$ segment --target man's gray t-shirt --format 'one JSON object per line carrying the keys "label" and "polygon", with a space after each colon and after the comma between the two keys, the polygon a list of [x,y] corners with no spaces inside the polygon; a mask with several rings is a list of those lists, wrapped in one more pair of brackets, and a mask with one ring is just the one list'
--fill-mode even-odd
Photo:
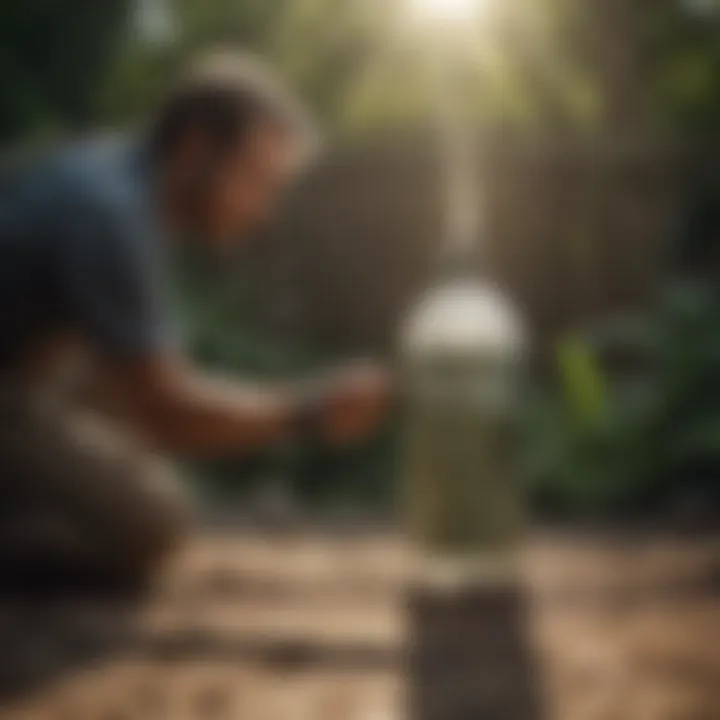
{"label": "man's gray t-shirt", "polygon": [[153,207],[149,163],[139,144],[127,139],[111,138],[81,142],[42,161],[5,184],[0,197],[0,369],[23,359],[34,347],[53,334],[67,330],[79,332],[97,352],[115,358],[138,358],[163,350],[173,342],[173,324],[168,312],[167,246]]}

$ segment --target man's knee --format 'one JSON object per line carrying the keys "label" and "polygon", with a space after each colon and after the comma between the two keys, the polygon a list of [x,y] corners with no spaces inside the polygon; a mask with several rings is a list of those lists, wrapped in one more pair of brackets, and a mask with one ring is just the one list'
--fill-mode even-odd
{"label": "man's knee", "polygon": [[134,473],[134,477],[127,478],[128,485],[132,487],[123,505],[125,517],[118,517],[117,531],[120,555],[140,572],[157,570],[180,549],[191,533],[193,526],[193,507],[189,492],[179,480],[170,464],[160,458],[146,457],[139,464],[131,463],[130,471]]}
{"label": "man's knee", "polygon": [[119,578],[143,580],[162,567],[188,536],[192,526],[192,506],[188,493],[176,476],[170,463],[149,453],[126,434],[101,419],[85,414],[68,413],[61,418],[49,413],[38,413],[30,405],[27,412],[18,416],[18,432],[0,435],[0,497],[4,517],[19,520],[10,528],[7,522],[0,522],[6,533],[0,533],[0,557],[4,548],[14,557],[17,548],[28,546],[34,554],[66,555]]}

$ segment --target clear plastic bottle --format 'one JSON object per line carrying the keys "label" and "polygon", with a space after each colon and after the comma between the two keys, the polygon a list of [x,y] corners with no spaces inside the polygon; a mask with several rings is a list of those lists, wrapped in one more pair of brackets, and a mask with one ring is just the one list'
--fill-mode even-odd
{"label": "clear plastic bottle", "polygon": [[489,283],[471,277],[448,280],[425,296],[408,318],[402,339],[402,354],[409,401],[405,477],[405,503],[410,535],[416,545],[439,554],[491,554],[513,548],[523,525],[523,502],[516,471],[516,429],[525,342],[520,320],[499,291]]}

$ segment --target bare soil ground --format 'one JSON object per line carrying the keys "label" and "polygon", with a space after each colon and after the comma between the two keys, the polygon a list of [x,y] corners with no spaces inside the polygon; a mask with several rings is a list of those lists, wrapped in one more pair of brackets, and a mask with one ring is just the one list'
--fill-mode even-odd
{"label": "bare soil ground", "polygon": [[[32,605],[6,602],[0,606],[0,691],[5,699],[0,707],[1,720],[174,720],[200,718],[259,720],[392,720],[403,717],[403,698],[410,681],[404,663],[406,617],[402,598],[409,557],[398,538],[378,533],[360,536],[306,534],[287,536],[230,533],[198,541],[171,571],[155,596],[137,608],[116,604],[45,603]],[[720,720],[720,543],[711,541],[566,539],[536,539],[526,553],[527,575],[532,596],[530,624],[549,720]]]}

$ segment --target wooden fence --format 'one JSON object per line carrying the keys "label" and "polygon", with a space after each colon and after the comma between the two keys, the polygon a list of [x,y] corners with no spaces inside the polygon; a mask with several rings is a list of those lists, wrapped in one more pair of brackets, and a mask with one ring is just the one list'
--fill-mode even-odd
{"label": "wooden fence", "polygon": [[[532,330],[545,342],[570,326],[643,304],[653,292],[662,271],[665,249],[680,215],[683,177],[702,154],[639,142],[625,143],[593,142],[514,146],[498,143],[479,157],[489,221],[485,261],[477,264],[502,285],[524,313]],[[284,335],[341,350],[390,348],[404,313],[439,271],[442,243],[442,192],[438,158],[431,144],[400,142],[342,149],[331,156],[298,188],[276,232],[243,261],[247,272],[259,280],[255,301],[260,322]]]}

